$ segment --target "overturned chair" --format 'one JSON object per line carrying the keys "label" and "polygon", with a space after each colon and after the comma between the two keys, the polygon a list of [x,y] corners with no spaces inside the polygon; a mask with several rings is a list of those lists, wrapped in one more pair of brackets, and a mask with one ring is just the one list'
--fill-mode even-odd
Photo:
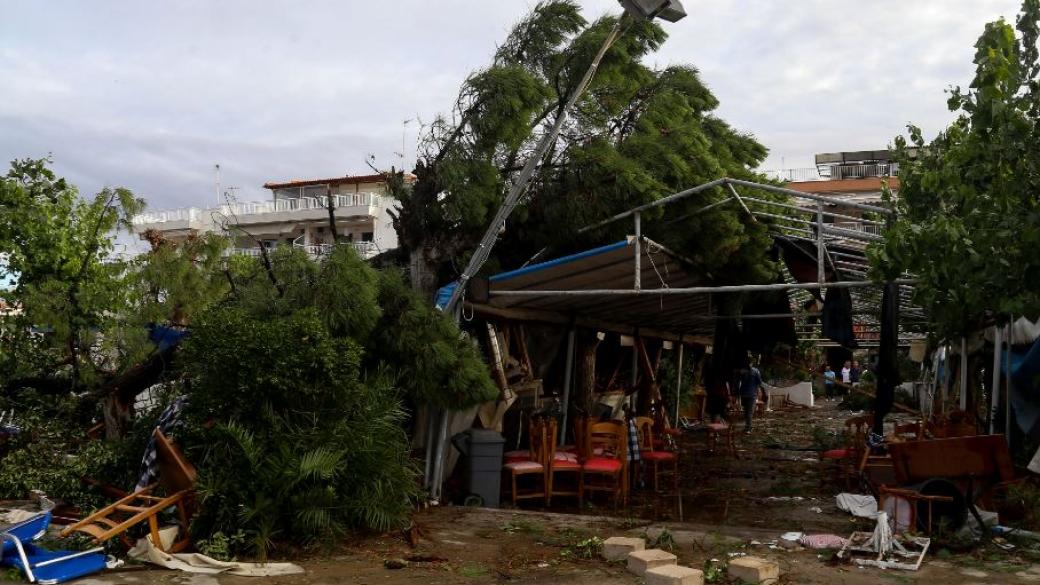
{"label": "overturned chair", "polygon": [[[147,522],[152,541],[155,547],[167,553],[176,553],[190,547],[189,522],[194,510],[194,488],[197,475],[196,469],[186,461],[182,453],[157,428],[153,434],[159,471],[159,481],[124,497],[114,503],[91,514],[82,520],[68,526],[62,530],[61,536],[68,536],[75,532],[80,532],[90,535],[96,543],[102,543],[118,536],[127,548],[134,546],[126,532],[137,526]],[[175,506],[179,528],[178,538],[166,548],[160,537],[159,515],[165,510]],[[154,495],[159,487],[163,488],[165,496]]]}

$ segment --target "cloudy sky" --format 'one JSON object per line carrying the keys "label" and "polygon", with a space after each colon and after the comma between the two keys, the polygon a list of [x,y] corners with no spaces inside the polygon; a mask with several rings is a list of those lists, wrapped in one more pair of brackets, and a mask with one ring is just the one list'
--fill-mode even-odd
{"label": "cloudy sky", "polygon": [[[124,185],[145,196],[153,209],[215,203],[214,164],[221,164],[223,185],[237,187],[240,201],[265,198],[264,181],[363,173],[370,153],[381,167],[399,163],[403,140],[406,160],[412,159],[417,123],[447,109],[463,77],[485,64],[496,43],[533,4],[531,0],[305,0],[174,0],[166,2],[51,0],[3,0],[0,13],[0,159],[53,154],[56,169],[89,193],[107,185]],[[882,148],[912,120],[931,134],[949,121],[943,89],[970,81],[973,44],[986,22],[1002,16],[1014,20],[1020,0],[683,0],[691,16],[667,28],[670,38],[652,64],[692,63],[721,100],[720,114],[737,128],[754,133],[772,152],[765,168],[810,166],[814,152]],[[589,19],[618,8],[615,0],[580,0]]]}

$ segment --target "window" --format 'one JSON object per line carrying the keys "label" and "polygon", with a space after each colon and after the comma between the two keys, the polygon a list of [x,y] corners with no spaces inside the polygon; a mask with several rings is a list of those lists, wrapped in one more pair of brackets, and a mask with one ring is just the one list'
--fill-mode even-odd
{"label": "window", "polygon": [[373,232],[362,232],[361,237],[361,241],[366,242],[371,242],[374,240],[374,236]]}

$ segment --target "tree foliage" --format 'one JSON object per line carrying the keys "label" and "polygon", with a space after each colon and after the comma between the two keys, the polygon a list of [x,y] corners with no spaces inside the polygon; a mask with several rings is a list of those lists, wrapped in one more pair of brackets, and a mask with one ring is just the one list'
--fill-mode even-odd
{"label": "tree foliage", "polygon": [[974,79],[967,89],[952,89],[947,105],[958,117],[932,141],[926,141],[920,128],[909,126],[909,137],[896,137],[895,143],[900,169],[899,195],[891,199],[899,216],[887,232],[886,241],[870,253],[882,276],[894,277],[907,270],[919,278],[915,299],[928,309],[938,335],[958,336],[1012,316],[1040,316],[1040,259],[1035,252],[1040,246],[1040,98],[1040,64],[1037,49],[1040,20],[1040,1],[1025,0],[1015,27],[1001,19],[987,24],[976,44]]}
{"label": "tree foliage", "polygon": [[[629,224],[581,234],[578,228],[677,191],[724,176],[757,178],[752,171],[765,157],[768,151],[749,134],[736,131],[713,113],[719,104],[693,66],[678,65],[656,70],[643,62],[667,40],[663,29],[653,22],[625,21],[622,35],[609,51],[532,182],[521,205],[514,212],[487,269],[518,266],[546,246],[562,252],[621,238],[632,230]],[[497,210],[505,194],[537,144],[555,122],[616,19],[610,16],[589,23],[572,0],[545,0],[513,28],[487,67],[472,74],[463,84],[450,114],[436,119],[423,132],[414,185],[399,180],[394,191],[402,205],[395,222],[401,244],[409,251],[412,284],[429,296],[435,286],[456,276]],[[775,274],[775,268],[762,252],[771,244],[764,226],[752,220],[737,207],[722,206],[697,217],[689,213],[728,195],[717,190],[700,194],[668,209],[668,217],[652,213],[644,217],[646,233],[690,257],[714,280],[763,279]]]}
{"label": "tree foliage", "polygon": [[305,542],[359,528],[385,530],[401,525],[408,517],[418,484],[409,458],[403,402],[461,408],[491,400],[498,394],[476,349],[461,338],[455,325],[407,288],[398,272],[379,273],[357,257],[351,246],[342,246],[318,264],[299,251],[284,247],[272,253],[270,279],[259,261],[243,262],[232,272],[233,294],[203,313],[193,327],[182,362],[190,391],[191,433],[186,441],[193,458],[200,463],[203,511],[195,527],[201,534],[246,532],[257,551],[264,555],[277,541]]}

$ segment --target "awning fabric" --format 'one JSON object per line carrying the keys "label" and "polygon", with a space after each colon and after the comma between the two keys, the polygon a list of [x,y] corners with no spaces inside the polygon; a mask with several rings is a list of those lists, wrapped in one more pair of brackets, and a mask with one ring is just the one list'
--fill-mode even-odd
{"label": "awning fabric", "polygon": [[[650,330],[675,336],[710,338],[713,332],[713,308],[711,295],[655,295],[654,290],[700,286],[706,282],[691,273],[687,263],[655,242],[645,238],[641,239],[641,289],[645,292],[637,296],[625,295],[564,296],[554,295],[515,297],[494,296],[497,291],[562,291],[634,289],[635,259],[635,239],[631,237],[623,241],[495,275],[489,278],[490,297],[487,303],[468,305],[477,311],[495,312],[536,320],[538,315],[556,315],[583,321],[585,325],[595,325],[617,331]],[[436,301],[439,307],[445,306],[457,284],[453,283],[439,289]]]}

